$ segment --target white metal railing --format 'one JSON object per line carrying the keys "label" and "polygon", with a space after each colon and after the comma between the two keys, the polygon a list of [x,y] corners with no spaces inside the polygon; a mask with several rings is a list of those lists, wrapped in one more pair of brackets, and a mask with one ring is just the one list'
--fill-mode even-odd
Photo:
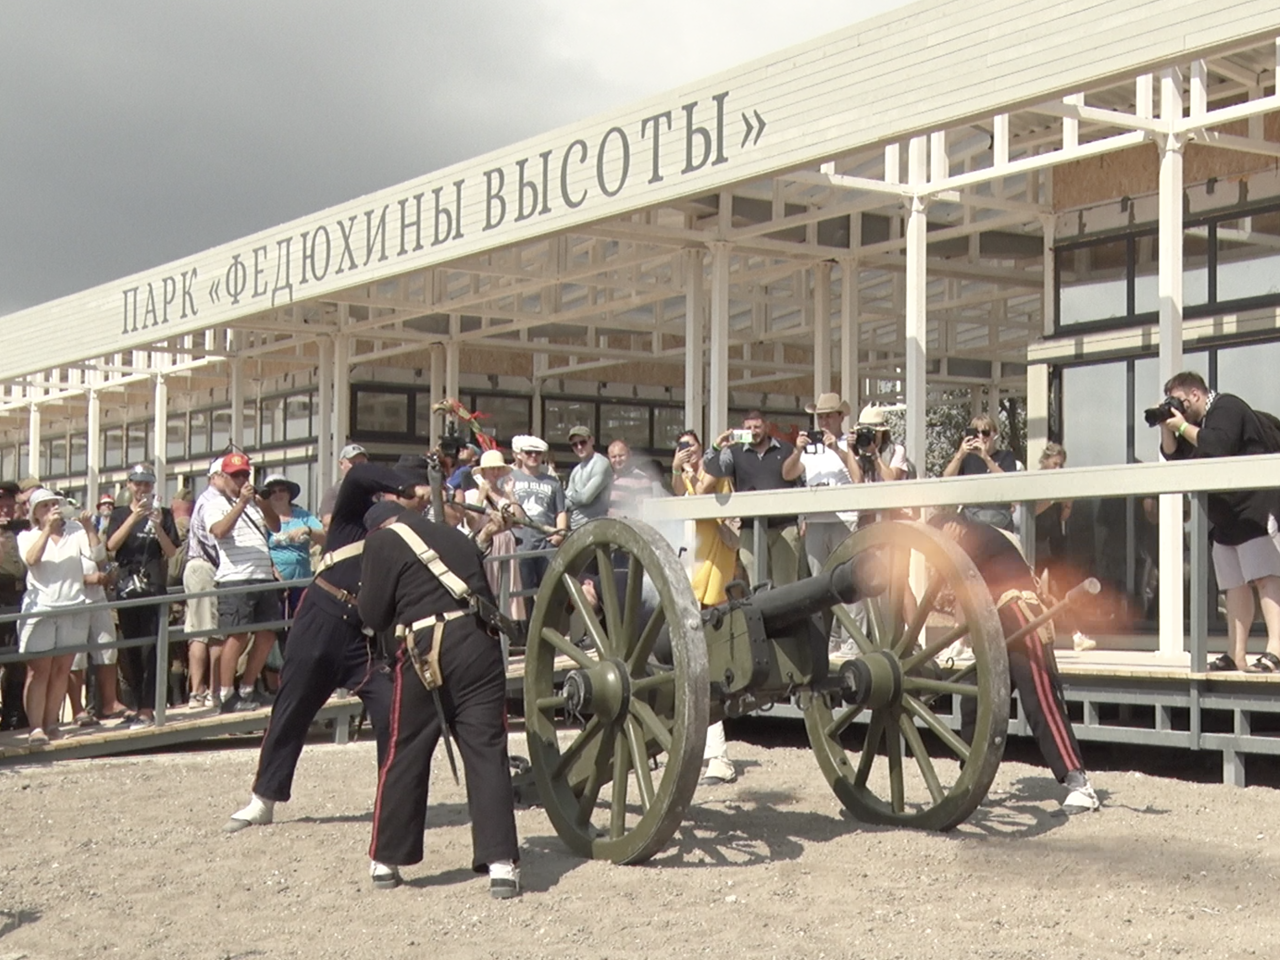
{"label": "white metal railing", "polygon": [[[826,513],[835,511],[913,509],[997,502],[1031,504],[1046,501],[1190,494],[1193,503],[1190,521],[1190,625],[1186,636],[1191,672],[1203,672],[1206,667],[1209,605],[1206,494],[1216,491],[1280,488],[1280,454],[1158,463],[1106,466],[838,486],[654,499],[642,503],[642,519],[668,529],[673,522],[739,517],[748,518]],[[1181,522],[1173,529],[1160,525],[1161,556],[1182,556]],[[1161,606],[1159,634],[1184,636],[1179,603],[1176,623],[1170,621],[1169,607]],[[1183,571],[1160,568],[1162,591],[1171,587],[1174,576],[1180,591]],[[1024,509],[1024,541],[1028,540],[1029,522],[1035,510]],[[1166,549],[1166,538],[1177,536],[1176,552]]]}

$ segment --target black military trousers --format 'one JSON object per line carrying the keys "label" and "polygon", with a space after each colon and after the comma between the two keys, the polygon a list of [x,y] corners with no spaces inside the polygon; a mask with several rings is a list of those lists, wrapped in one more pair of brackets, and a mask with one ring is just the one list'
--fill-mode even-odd
{"label": "black military trousers", "polygon": [[[439,691],[445,715],[456,734],[465,776],[473,844],[473,869],[482,873],[488,864],[500,860],[519,860],[505,718],[505,676],[499,642],[480,629],[470,617],[447,624],[440,659],[444,682]],[[423,843],[432,757],[443,730],[433,697],[424,686],[401,647],[392,664],[392,745],[379,777],[370,859],[392,865],[412,865],[423,860]]]}
{"label": "black military trousers", "polygon": [[253,792],[263,798],[281,802],[290,800],[293,776],[310,727],[316,715],[337,688],[347,688],[362,700],[376,735],[379,769],[386,757],[390,740],[391,681],[387,667],[372,651],[355,609],[316,588],[310,588],[298,611],[291,633],[291,641],[285,649],[279,687],[263,742]]}
{"label": "black military trousers", "polygon": [[[1069,772],[1084,769],[1080,748],[1067,712],[1061,680],[1052,646],[1042,641],[1038,633],[1032,633],[1007,647],[1011,687],[1018,693],[1022,712],[1036,740],[1044,760],[1057,780],[1061,783]],[[1015,604],[1008,604],[999,610],[1004,636],[1010,636],[1027,622],[1025,615]],[[972,742],[977,705],[973,697],[962,700],[962,735],[966,742]]]}

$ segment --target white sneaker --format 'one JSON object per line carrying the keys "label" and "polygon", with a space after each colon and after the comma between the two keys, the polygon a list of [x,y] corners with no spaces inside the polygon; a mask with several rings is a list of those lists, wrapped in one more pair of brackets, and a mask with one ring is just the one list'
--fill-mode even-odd
{"label": "white sneaker", "polygon": [[1092,786],[1086,782],[1083,786],[1077,786],[1070,791],[1062,803],[1062,810],[1069,815],[1079,813],[1095,811],[1100,808],[1100,802]]}
{"label": "white sneaker", "polygon": [[232,814],[230,818],[223,828],[224,832],[235,833],[254,825],[266,825],[273,822],[273,810],[275,801],[265,799],[253,794],[249,803],[242,809]]}
{"label": "white sneaker", "polygon": [[370,868],[370,874],[374,888],[387,890],[396,888],[401,884],[402,878],[397,867],[376,861],[371,861]]}
{"label": "white sneaker", "polygon": [[496,899],[510,899],[520,896],[521,892],[519,867],[509,860],[489,863],[490,895]]}
{"label": "white sneaker", "polygon": [[710,786],[732,783],[736,781],[737,775],[735,766],[729,759],[721,757],[714,757],[707,761],[707,765],[702,777],[699,781],[699,785]]}
{"label": "white sneaker", "polygon": [[1075,631],[1073,635],[1073,647],[1076,652],[1085,652],[1097,648],[1097,642],[1080,631]]}

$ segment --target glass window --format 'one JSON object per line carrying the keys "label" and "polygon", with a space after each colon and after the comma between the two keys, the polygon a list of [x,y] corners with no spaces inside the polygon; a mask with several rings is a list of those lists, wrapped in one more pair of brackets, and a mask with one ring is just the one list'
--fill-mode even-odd
{"label": "glass window", "polygon": [[210,449],[215,453],[226,450],[231,441],[231,411],[228,407],[211,411],[211,422]]}
{"label": "glass window", "polygon": [[139,421],[127,425],[126,436],[126,453],[125,460],[130,464],[148,462],[151,448],[149,443],[150,421]]}
{"label": "glass window", "polygon": [[1068,452],[1070,466],[1088,466],[1126,463],[1127,432],[1123,419],[1106,417],[1102,410],[1125,410],[1127,403],[1127,364],[1120,362],[1064,368],[1062,377],[1063,443]]}
{"label": "glass window", "polygon": [[637,403],[625,404],[600,403],[600,433],[598,447],[607,448],[608,443],[622,438],[632,448],[647,448],[651,447],[649,413],[651,408]]}
{"label": "glass window", "polygon": [[296,441],[312,438],[311,420],[312,398],[311,394],[304,394],[287,397],[285,404],[285,440]]}
{"label": "glass window", "polygon": [[1206,227],[1202,226],[1187,230],[1184,236],[1183,269],[1183,284],[1184,306],[1199,306],[1209,303],[1208,275],[1209,240]]}
{"label": "glass window", "polygon": [[483,415],[478,422],[480,430],[497,438],[501,441],[509,442],[510,438],[519,434],[528,434],[531,430],[531,404],[528,397],[478,396],[472,399],[471,409]]}
{"label": "glass window", "polygon": [[57,438],[48,443],[48,475],[54,477],[60,477],[68,474],[68,447],[66,438]]}
{"label": "glass window", "polygon": [[102,448],[103,466],[107,468],[114,468],[123,466],[124,458],[124,428],[119,426],[105,428],[102,432]]}
{"label": "glass window", "polygon": [[1059,251],[1057,258],[1059,274],[1059,297],[1058,324],[1065,325],[1128,316],[1127,271],[1127,240],[1119,240]]}
{"label": "glass window", "polygon": [[243,445],[247,448],[254,448],[258,446],[258,413],[256,400],[245,400],[243,406],[242,427]]}
{"label": "glass window", "polygon": [[0,450],[0,478],[12,478],[20,476],[16,467],[17,463],[17,446],[5,444]]}
{"label": "glass window", "polygon": [[[660,450],[674,449],[676,443],[680,434],[686,427],[683,407],[671,406],[656,406],[653,411],[653,440],[654,448]],[[698,434],[701,438],[701,429]]]}
{"label": "glass window", "polygon": [[[310,463],[303,461],[283,464],[278,470],[288,479],[299,484],[301,491],[296,501],[301,506],[306,509],[311,510],[313,506],[312,501],[311,488],[313,469]],[[278,472],[274,468],[271,472]],[[318,507],[318,502],[314,506]]]}
{"label": "glass window", "polygon": [[1217,267],[1217,301],[1224,302],[1253,297],[1280,294],[1280,211],[1218,222],[1217,227],[1218,262]]}
{"label": "glass window", "polygon": [[[1188,229],[1184,235],[1183,272],[1183,302],[1186,307],[1208,304],[1208,227],[1202,225]],[[1158,276],[1158,237],[1154,234],[1144,234],[1135,238],[1135,314],[1157,313],[1159,309]]]}
{"label": "glass window", "polygon": [[18,463],[17,476],[24,478],[31,474],[29,459],[29,445],[24,443],[19,445],[18,452]]}
{"label": "glass window", "polygon": [[1219,390],[1239,396],[1256,409],[1272,412],[1280,411],[1280,379],[1275,374],[1280,368],[1280,342],[1270,342],[1218,349],[1218,375],[1217,386]]}
{"label": "glass window", "polygon": [[[1145,357],[1135,361],[1134,409],[1131,414],[1134,425],[1134,455],[1139,462],[1157,462],[1159,458],[1159,429],[1147,427],[1144,416],[1144,410],[1157,404],[1163,399],[1163,384],[1159,377],[1158,360],[1154,357]],[[1209,383],[1209,356],[1207,351],[1185,354],[1183,369],[1197,372]]]}
{"label": "glass window", "polygon": [[73,435],[70,439],[69,462],[69,474],[83,474],[87,469],[88,452],[86,435]]}
{"label": "glass window", "polygon": [[167,460],[174,461],[186,458],[187,454],[187,419],[185,415],[168,416],[166,423],[166,441],[165,448]]}
{"label": "glass window", "polygon": [[263,446],[282,442],[284,438],[284,397],[275,397],[262,400],[260,415],[260,441]]}
{"label": "glass window", "polygon": [[359,387],[355,392],[355,433],[409,434],[409,409],[410,393],[377,391]]}
{"label": "glass window", "polygon": [[419,438],[426,439],[430,437],[431,425],[431,396],[429,391],[419,391],[414,394],[414,434]]}
{"label": "glass window", "polygon": [[209,411],[195,411],[190,414],[190,456],[202,456],[210,452],[209,439],[209,427],[210,415]]}
{"label": "glass window", "polygon": [[544,403],[544,439],[553,444],[567,444],[567,433],[570,428],[579,424],[587,425],[598,438],[599,434],[596,423],[596,407],[594,401],[579,401],[563,399],[547,399]]}

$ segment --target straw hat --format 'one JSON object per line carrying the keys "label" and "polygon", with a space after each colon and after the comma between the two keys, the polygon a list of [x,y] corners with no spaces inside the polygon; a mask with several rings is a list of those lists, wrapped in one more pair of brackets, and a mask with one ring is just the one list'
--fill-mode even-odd
{"label": "straw hat", "polygon": [[482,454],[477,465],[478,469],[482,470],[489,469],[501,469],[504,473],[510,471],[510,467],[505,461],[503,454],[498,450],[488,450]]}
{"label": "straw hat", "polygon": [[886,426],[885,410],[879,405],[872,403],[863,408],[858,417],[857,426],[864,427],[882,428]]}
{"label": "straw hat", "polygon": [[850,404],[842,399],[838,393],[824,393],[819,395],[816,401],[805,406],[805,412],[814,415],[837,413],[847,416],[851,411]]}

